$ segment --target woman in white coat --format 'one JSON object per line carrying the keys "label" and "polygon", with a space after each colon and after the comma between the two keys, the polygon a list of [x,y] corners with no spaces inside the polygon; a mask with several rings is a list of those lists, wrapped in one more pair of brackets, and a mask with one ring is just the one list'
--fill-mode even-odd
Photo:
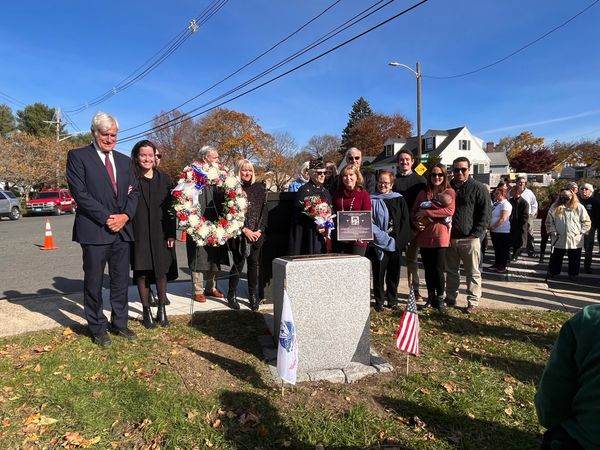
{"label": "woman in white coat", "polygon": [[568,257],[568,273],[570,281],[576,281],[578,277],[584,236],[590,229],[591,221],[585,208],[580,204],[576,195],[568,189],[562,189],[557,200],[550,208],[546,221],[546,229],[553,246],[553,249],[548,268],[547,279],[560,274],[565,252]]}

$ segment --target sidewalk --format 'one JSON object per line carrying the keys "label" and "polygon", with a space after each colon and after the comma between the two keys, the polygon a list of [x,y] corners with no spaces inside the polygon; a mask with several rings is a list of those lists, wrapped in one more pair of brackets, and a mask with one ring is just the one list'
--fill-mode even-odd
{"label": "sidewalk", "polygon": [[[548,284],[543,281],[538,271],[528,270],[526,264],[521,264],[506,275],[499,275],[483,271],[483,292],[480,308],[508,309],[521,308],[548,310],[557,310],[573,312],[589,304],[600,303],[600,289],[595,276],[587,283],[571,283],[559,279]],[[69,295],[52,295],[0,300],[0,338],[28,332],[37,331],[86,323],[83,314],[83,293]],[[168,284],[168,296],[171,302],[167,309],[168,316],[190,316],[192,312],[203,312],[229,309],[225,300],[209,298],[206,303],[191,302],[191,284],[188,280]],[[135,285],[129,287],[130,319],[140,319],[142,312],[142,308]],[[108,297],[109,292],[104,290],[105,313],[109,318],[110,312]],[[220,291],[227,292],[227,279],[219,279],[218,284]],[[465,293],[461,290],[457,307],[466,306]],[[400,294],[405,297],[407,288],[404,276],[400,284]],[[242,309],[250,309],[246,297],[239,298]],[[261,312],[268,313],[272,311],[272,304],[261,305]],[[241,293],[246,292],[245,279],[240,284]],[[421,283],[424,290],[424,275],[421,269]]]}

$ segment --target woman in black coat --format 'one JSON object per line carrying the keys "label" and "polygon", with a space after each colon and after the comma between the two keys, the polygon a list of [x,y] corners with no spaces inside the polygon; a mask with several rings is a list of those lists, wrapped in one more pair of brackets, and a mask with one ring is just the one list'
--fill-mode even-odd
{"label": "woman in black coat", "polygon": [[154,328],[155,324],[151,312],[149,299],[150,283],[155,282],[157,287],[158,307],[156,321],[164,327],[169,325],[165,309],[167,284],[167,274],[174,280],[177,276],[175,250],[174,246],[176,231],[176,222],[174,216],[170,214],[172,182],[168,175],[158,170],[155,166],[156,147],[151,141],[143,140],[134,145],[131,156],[139,183],[140,196],[136,213],[132,221],[134,233],[134,244],[132,250],[132,264],[134,281],[137,285],[143,308],[143,323],[146,328]]}
{"label": "woman in black coat", "polygon": [[527,241],[527,230],[528,212],[529,208],[528,204],[521,196],[524,187],[517,185],[512,188],[510,202],[512,206],[512,211],[509,219],[510,225],[510,232],[512,245],[512,255],[511,259],[513,262],[517,261]]}
{"label": "woman in black coat", "polygon": [[233,309],[240,309],[236,296],[240,277],[245,262],[247,263],[248,297],[250,308],[254,311],[258,310],[260,301],[257,297],[258,293],[258,276],[260,252],[264,239],[266,229],[267,213],[265,184],[255,181],[255,174],[253,164],[248,160],[242,159],[235,162],[234,173],[241,181],[243,190],[247,196],[248,202],[248,208],[246,212],[242,234],[230,240],[230,248],[232,252],[233,262],[229,276],[229,287],[227,295],[228,304]]}

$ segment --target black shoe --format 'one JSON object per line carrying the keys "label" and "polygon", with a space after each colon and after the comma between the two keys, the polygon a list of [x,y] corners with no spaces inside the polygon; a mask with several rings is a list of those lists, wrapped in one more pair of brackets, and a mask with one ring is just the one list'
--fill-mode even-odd
{"label": "black shoe", "polygon": [[445,305],[451,307],[455,307],[456,305],[456,300],[454,300],[448,299],[447,296],[444,300]]}
{"label": "black shoe", "polygon": [[433,300],[433,307],[442,313],[445,314],[448,312],[447,307],[444,301],[443,297],[434,297]]}
{"label": "black shoe", "polygon": [[384,310],[384,306],[382,304],[376,303],[375,302],[374,308],[376,312],[383,312]]}
{"label": "black shoe", "polygon": [[169,323],[166,312],[165,304],[159,304],[159,306],[157,312],[156,320],[161,327],[168,327]]}
{"label": "black shoe", "polygon": [[151,308],[149,307],[143,307],[143,323],[144,327],[148,329],[152,329],[156,327],[156,325],[152,316]]}
{"label": "black shoe", "polygon": [[137,340],[138,336],[131,329],[127,328],[119,328],[111,327],[111,332],[116,335],[124,338],[130,341]]}
{"label": "black shoe", "polygon": [[534,252],[530,252],[529,251],[528,256],[534,258],[538,257],[538,255]]}
{"label": "black shoe", "polygon": [[397,311],[400,310],[400,306],[396,303],[392,303],[394,304],[388,304],[388,308],[393,311]]}
{"label": "black shoe", "polygon": [[259,302],[256,298],[255,296],[251,295],[249,297],[249,301],[250,309],[253,311],[258,311],[259,309]]}
{"label": "black shoe", "polygon": [[578,275],[569,275],[568,278],[571,282],[578,282],[579,280],[579,279]]}
{"label": "black shoe", "polygon": [[94,336],[93,337],[93,342],[99,346],[105,348],[110,346],[112,342],[110,337],[106,332],[100,335]]}
{"label": "black shoe", "polygon": [[583,268],[584,273],[588,274],[592,274],[593,272],[591,268],[589,267],[584,267],[584,270]]}
{"label": "black shoe", "polygon": [[231,309],[235,310],[239,310],[240,306],[236,298],[236,296],[234,292],[230,291],[227,294],[227,299],[228,305]]}

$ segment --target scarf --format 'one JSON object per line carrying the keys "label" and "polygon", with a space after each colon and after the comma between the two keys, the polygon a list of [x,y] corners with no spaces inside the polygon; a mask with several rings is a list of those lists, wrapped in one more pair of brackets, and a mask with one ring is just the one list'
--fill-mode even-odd
{"label": "scarf", "polygon": [[372,225],[374,238],[373,243],[375,252],[380,262],[383,258],[385,251],[391,252],[396,251],[395,240],[388,234],[389,222],[389,212],[384,200],[402,197],[402,195],[396,192],[383,193],[377,192],[371,196],[373,224]]}

